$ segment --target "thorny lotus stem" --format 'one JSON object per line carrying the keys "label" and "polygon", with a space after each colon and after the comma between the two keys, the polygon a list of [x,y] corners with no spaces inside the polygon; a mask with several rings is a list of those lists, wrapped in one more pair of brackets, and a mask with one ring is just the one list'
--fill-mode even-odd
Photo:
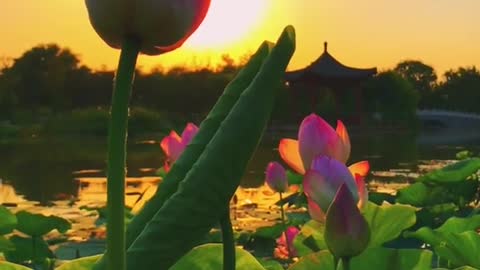
{"label": "thorny lotus stem", "polygon": [[284,210],[283,205],[283,197],[282,192],[279,192],[280,199],[281,205],[280,203],[281,218],[284,230],[285,237],[287,250],[288,252],[288,259],[291,260],[292,258],[292,254],[290,248],[288,236]]}
{"label": "thorny lotus stem", "polygon": [[137,57],[139,52],[139,44],[134,40],[127,38],[123,44],[119,61],[117,72],[115,77],[111,108],[111,116],[109,124],[107,178],[107,259],[107,270],[126,270],[125,237],[124,211],[125,201],[126,152],[129,104]]}
{"label": "thorny lotus stem", "polygon": [[223,270],[235,270],[236,262],[235,247],[235,243],[232,226],[230,218],[230,212],[228,206],[225,214],[221,217],[220,222],[221,229],[222,233],[223,249]]}

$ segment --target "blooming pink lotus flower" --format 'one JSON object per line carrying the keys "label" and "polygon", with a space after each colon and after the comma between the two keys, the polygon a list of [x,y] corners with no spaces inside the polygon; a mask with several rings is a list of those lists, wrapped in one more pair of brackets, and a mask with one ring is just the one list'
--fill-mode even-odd
{"label": "blooming pink lotus flower", "polygon": [[169,135],[163,138],[160,145],[166,156],[166,159],[164,167],[165,171],[168,172],[173,163],[178,159],[185,149],[187,145],[191,142],[193,138],[198,132],[198,127],[192,123],[188,123],[182,133],[181,138],[175,131],[171,131]]}
{"label": "blooming pink lotus flower", "polygon": [[[348,160],[351,150],[351,146],[349,136],[347,130],[342,121],[338,120],[336,131],[324,120],[316,114],[311,114],[302,121],[299,129],[298,136],[299,140],[289,139],[282,139],[279,144],[279,153],[283,160],[293,169],[298,173],[303,174],[311,167],[312,161],[315,157],[325,155],[344,163]],[[369,161],[360,161],[349,166],[349,169],[356,181],[363,183],[365,178],[370,170]],[[364,187],[362,192],[366,192],[366,188]]]}
{"label": "blooming pink lotus flower", "polygon": [[289,259],[289,258],[298,256],[297,252],[293,244],[293,242],[296,236],[300,231],[299,229],[293,226],[289,226],[286,231],[282,233],[282,235],[276,240],[277,246],[274,250],[274,257],[285,260]]}
{"label": "blooming pink lotus flower", "polygon": [[288,181],[284,167],[279,163],[277,162],[270,162],[267,166],[266,173],[266,177],[265,181],[267,184],[273,191],[281,193],[286,192],[288,189]]}
{"label": "blooming pink lotus flower", "polygon": [[346,185],[352,194],[355,202],[359,208],[365,206],[368,199],[368,194],[362,176],[357,173],[355,177],[353,176],[351,171],[341,162],[327,156],[317,156],[312,162],[311,170],[310,168],[305,175],[303,181],[304,191],[308,199],[309,212],[312,218],[319,221],[324,221],[325,215],[335,196],[339,188],[344,184]]}
{"label": "blooming pink lotus flower", "polygon": [[140,43],[140,51],[145,54],[150,55],[157,55],[171,51],[181,46],[187,39],[199,26],[205,17],[210,5],[210,0],[85,0],[91,24],[99,36],[110,46],[114,48],[120,49],[124,41],[127,37],[135,39]]}

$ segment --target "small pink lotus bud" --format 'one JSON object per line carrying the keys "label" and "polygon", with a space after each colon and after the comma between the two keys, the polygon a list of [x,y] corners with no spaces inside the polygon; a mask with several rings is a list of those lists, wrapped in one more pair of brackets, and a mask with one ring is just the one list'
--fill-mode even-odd
{"label": "small pink lotus bud", "polygon": [[277,162],[270,162],[267,167],[266,174],[266,182],[269,187],[276,192],[282,193],[288,190],[288,180],[286,174],[286,172],[282,165]]}

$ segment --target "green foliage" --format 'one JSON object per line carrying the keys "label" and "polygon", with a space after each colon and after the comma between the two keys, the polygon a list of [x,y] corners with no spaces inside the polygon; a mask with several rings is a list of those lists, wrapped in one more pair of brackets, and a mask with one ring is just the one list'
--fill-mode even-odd
{"label": "green foliage", "polygon": [[1,205],[0,206],[0,235],[3,235],[9,233],[13,231],[17,225],[17,217],[12,213],[5,207]]}
{"label": "green foliage", "polygon": [[461,67],[455,70],[450,70],[444,73],[445,80],[437,87],[437,89],[429,100],[430,107],[461,111],[480,112],[478,104],[478,100],[480,100],[480,93],[478,90],[480,87],[480,72],[474,67]]}
{"label": "green foliage", "polygon": [[[379,247],[383,244],[396,238],[406,229],[414,225],[416,221],[415,208],[404,205],[390,205],[386,204],[379,206],[372,203],[368,203],[363,215],[368,223],[371,232],[370,241],[368,247]],[[391,221],[395,220],[395,222]]]}
{"label": "green foliage", "polygon": [[388,124],[411,124],[415,122],[417,105],[419,100],[419,95],[410,82],[404,79],[399,75],[391,71],[389,71],[380,73],[366,84],[365,89],[365,107],[372,113],[379,113],[381,116],[381,121]]}
{"label": "green foliage", "polygon": [[16,215],[18,222],[16,229],[21,232],[33,237],[40,237],[46,234],[55,229],[62,233],[65,232],[71,228],[71,223],[63,218],[55,216],[47,216],[40,214],[35,214],[25,211],[18,211]]}
{"label": "green foliage", "polygon": [[0,253],[2,252],[14,250],[15,248],[14,244],[4,237],[5,236],[0,235]]}
{"label": "green foliage", "polygon": [[437,204],[454,203],[460,207],[464,207],[470,203],[475,197],[479,182],[473,178],[470,177],[480,169],[480,158],[466,159],[427,174],[417,179],[418,182],[397,191],[397,202],[421,207],[432,206]]}
{"label": "green foliage", "polygon": [[5,270],[31,270],[31,268],[21,265],[12,263],[10,262],[4,261],[0,261],[0,269]]}
{"label": "green foliage", "polygon": [[256,147],[268,121],[273,105],[277,88],[295,48],[295,35],[292,27],[287,27],[252,82],[239,99],[219,128],[205,150],[195,163],[181,183],[177,192],[173,194],[148,224],[127,251],[128,268],[132,269],[157,267],[163,269],[170,267],[178,259],[186,253],[216,224],[223,213],[238,185],[244,170]]}
{"label": "green foliage", "polygon": [[[201,246],[196,247],[176,262],[173,266],[168,269],[173,270],[181,270],[190,269],[201,270],[222,269],[223,261],[223,254],[222,252],[223,248],[221,244],[206,244]],[[236,265],[235,269],[240,270],[265,270],[265,268],[248,252],[241,248],[236,247]]]}
{"label": "green foliage", "polygon": [[283,266],[277,261],[273,260],[258,259],[258,261],[265,269],[266,270],[284,270]]}
{"label": "green foliage", "polygon": [[[427,250],[405,249],[370,248],[369,248],[359,255],[351,259],[350,269],[355,270],[368,270],[372,269],[379,270],[418,270],[431,269],[432,253]],[[335,269],[334,258],[328,251],[324,250],[319,252],[313,253],[303,257],[296,263],[291,266],[288,270],[309,270],[311,269],[326,270],[344,269],[340,266]]]}
{"label": "green foliage", "polygon": [[293,243],[296,250],[299,256],[304,256],[317,251],[327,249],[327,246],[325,242],[324,237],[325,224],[312,220],[304,224],[301,229],[299,233],[295,238]]}
{"label": "green foliage", "polygon": [[209,142],[215,134],[218,128],[245,89],[247,88],[259,70],[264,60],[267,56],[270,50],[270,44],[264,43],[252,58],[247,65],[225,89],[225,91],[207,117],[200,125],[198,133],[187,147],[184,152],[174,164],[170,171],[163,179],[161,186],[156,193],[137,216],[133,219],[131,224],[127,228],[127,237],[126,241],[128,246],[132,243],[159,209],[162,207],[165,202],[177,189],[179,184],[185,177],[188,172],[200,156]]}
{"label": "green foliage", "polygon": [[4,253],[6,259],[11,262],[18,263],[22,263],[30,260],[36,264],[44,262],[47,258],[53,258],[54,256],[47,243],[40,237],[28,237],[12,236],[9,240],[15,245],[15,249],[8,251]]}
{"label": "green foliage", "polygon": [[398,63],[394,70],[397,73],[412,84],[416,91],[420,94],[421,97],[420,104],[421,107],[425,101],[424,99],[429,97],[432,93],[436,86],[437,80],[437,76],[435,70],[430,66],[425,64],[420,61],[414,60],[406,60]]}
{"label": "green foliage", "polygon": [[101,257],[100,255],[96,255],[94,256],[90,256],[77,259],[66,262],[60,265],[59,267],[55,268],[55,270],[91,270],[96,261]]}
{"label": "green foliage", "polygon": [[462,266],[467,265],[479,268],[480,266],[480,260],[478,256],[480,249],[480,237],[476,231],[480,226],[480,215],[475,215],[468,218],[461,218],[453,217],[447,220],[443,225],[438,228],[433,230],[428,227],[423,227],[414,232],[405,232],[405,237],[410,237],[417,238],[432,246],[438,256],[448,260],[456,266]]}
{"label": "green foliage", "polygon": [[470,176],[476,173],[480,168],[480,158],[473,158],[469,159],[466,159],[444,167],[438,170],[433,171],[422,176],[417,179],[417,181],[422,182],[438,183],[459,182],[464,181]]}

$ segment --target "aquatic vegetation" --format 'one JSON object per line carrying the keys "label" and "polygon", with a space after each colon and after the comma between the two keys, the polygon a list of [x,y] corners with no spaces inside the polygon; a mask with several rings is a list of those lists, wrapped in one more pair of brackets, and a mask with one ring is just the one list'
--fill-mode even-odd
{"label": "aquatic vegetation", "polygon": [[161,147],[166,156],[164,167],[163,167],[165,172],[169,171],[172,165],[180,156],[183,152],[187,146],[192,140],[194,136],[198,133],[198,127],[192,123],[188,123],[180,136],[175,131],[171,131],[169,135],[163,138],[160,144]]}

